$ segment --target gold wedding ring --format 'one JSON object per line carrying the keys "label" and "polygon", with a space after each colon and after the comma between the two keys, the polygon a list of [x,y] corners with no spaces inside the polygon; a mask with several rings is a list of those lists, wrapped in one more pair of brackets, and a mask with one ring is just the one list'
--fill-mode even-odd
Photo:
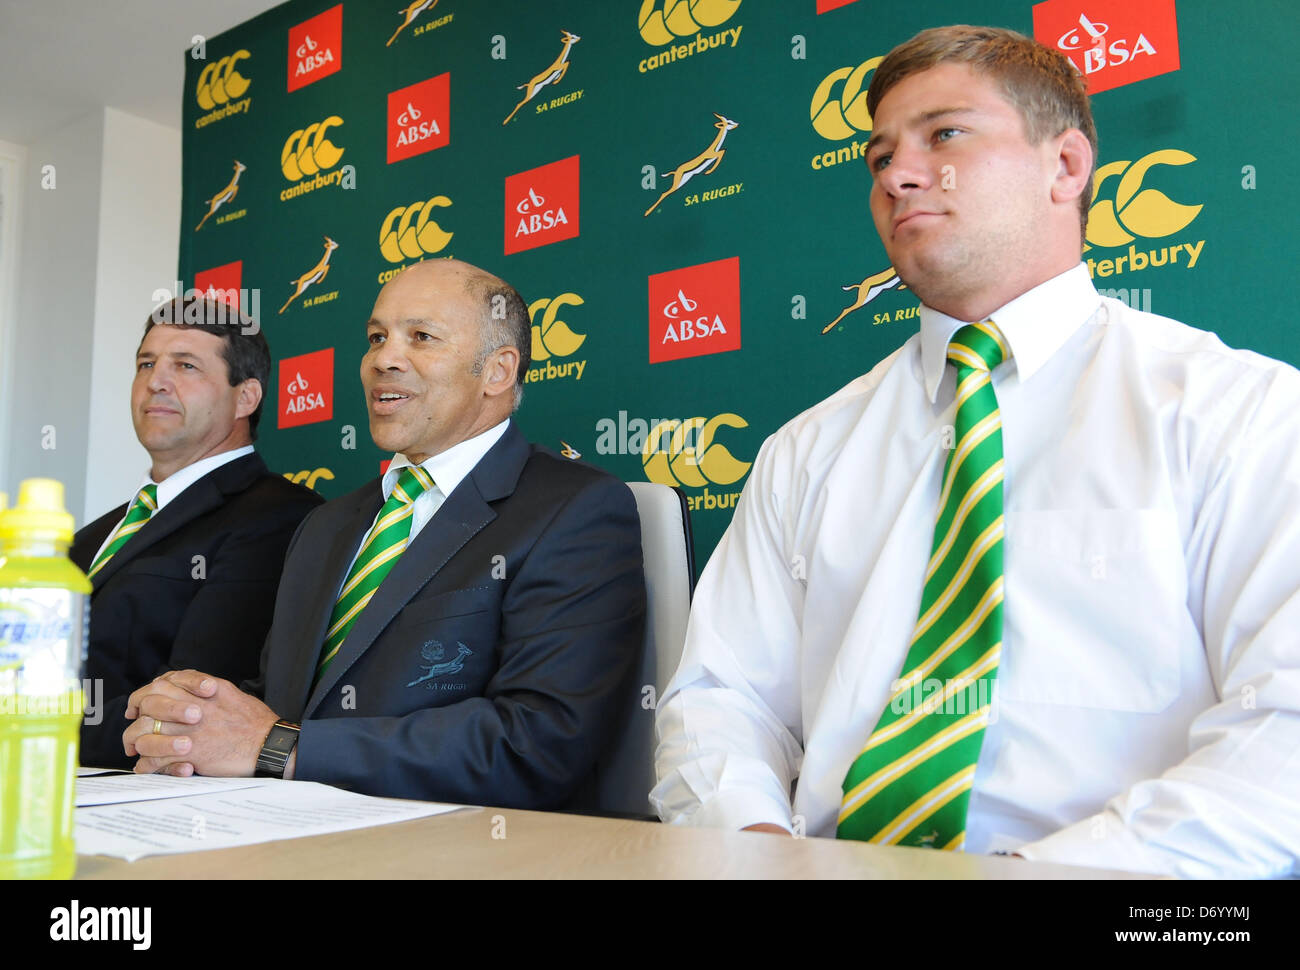
{"label": "gold wedding ring", "polygon": [[152,732],[154,735],[158,735],[162,734],[162,728],[163,722],[155,718]]}

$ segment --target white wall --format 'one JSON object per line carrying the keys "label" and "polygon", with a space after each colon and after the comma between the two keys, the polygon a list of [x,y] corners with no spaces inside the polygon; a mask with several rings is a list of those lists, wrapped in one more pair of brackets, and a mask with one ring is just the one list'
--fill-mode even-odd
{"label": "white wall", "polygon": [[[175,290],[181,187],[181,132],[111,108],[105,110],[104,139],[88,416],[89,436],[83,477],[85,523],[130,498],[150,460],[137,440],[130,419],[129,398],[134,369],[134,356],[157,289]],[[78,516],[81,508],[70,506]]]}
{"label": "white wall", "polygon": [[12,345],[17,309],[15,286],[17,277],[16,266],[21,226],[21,203],[23,195],[26,147],[0,140],[0,490],[4,490],[8,480],[11,395],[4,390],[13,385],[15,370]]}
{"label": "white wall", "polygon": [[[4,389],[9,411],[7,479],[0,488],[15,495],[20,479],[36,476],[53,477],[65,483],[68,507],[76,517],[83,511],[91,349],[91,335],[97,263],[104,111],[97,110],[28,145],[22,192],[22,223],[16,241],[16,312],[11,322],[12,381]],[[42,188],[42,179],[53,177],[53,188]]]}
{"label": "white wall", "polygon": [[[134,354],[154,289],[172,288],[177,261],[180,183],[180,132],[111,108],[98,110],[27,146],[21,202],[22,220],[15,239],[15,312],[9,322],[10,377],[0,368],[0,416],[8,436],[7,467],[0,469],[0,489],[15,493],[20,479],[35,476],[55,477],[65,484],[67,506],[80,526],[127,499],[147,466],[147,456],[136,440],[130,423],[129,394]],[[54,165],[55,188],[42,188],[43,166]]]}

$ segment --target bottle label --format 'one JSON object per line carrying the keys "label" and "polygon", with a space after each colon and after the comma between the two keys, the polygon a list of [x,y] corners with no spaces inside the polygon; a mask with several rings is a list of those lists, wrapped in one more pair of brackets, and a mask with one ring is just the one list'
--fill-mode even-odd
{"label": "bottle label", "polygon": [[57,694],[80,680],[82,627],[84,623],[84,610],[78,601],[85,598],[80,594],[57,588],[0,588],[0,694]]}

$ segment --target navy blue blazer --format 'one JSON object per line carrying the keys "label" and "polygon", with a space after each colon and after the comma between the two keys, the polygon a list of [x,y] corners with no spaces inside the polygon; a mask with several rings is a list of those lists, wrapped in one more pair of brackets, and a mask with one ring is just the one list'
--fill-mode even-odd
{"label": "navy blue blazer", "polygon": [[302,724],[294,776],[370,794],[529,809],[583,808],[623,705],[639,703],[632,677],[642,648],[646,610],[639,521],[633,496],[624,483],[602,471],[529,444],[512,420],[506,432],[454,491],[409,546],[357,619],[319,685],[311,683],[338,589],[384,498],[378,480],[317,509],[305,519],[290,547],[258,683],[246,685],[284,719]]}
{"label": "navy blue blazer", "polygon": [[[280,572],[288,543],[304,516],[323,501],[319,495],[270,472],[256,453],[229,461],[190,485],[145,524],[92,579],[89,645],[85,676],[93,681],[91,701],[102,691],[103,711],[89,712],[81,732],[80,760],[83,765],[131,768],[136,759],[123,753],[122,734],[128,724],[123,715],[129,694],[168,670],[193,668],[235,681],[255,676],[273,611]],[[78,531],[68,555],[87,572],[101,544],[126,513],[125,503]]]}

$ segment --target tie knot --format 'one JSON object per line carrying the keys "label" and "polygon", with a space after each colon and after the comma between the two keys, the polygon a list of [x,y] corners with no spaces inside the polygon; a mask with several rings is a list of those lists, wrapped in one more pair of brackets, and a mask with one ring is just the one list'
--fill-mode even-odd
{"label": "tie knot", "polygon": [[990,371],[1012,356],[1005,339],[990,320],[963,326],[952,336],[947,353],[948,359],[959,366]]}
{"label": "tie knot", "polygon": [[433,485],[433,481],[428,472],[418,466],[408,466],[402,469],[389,500],[395,498],[403,504],[410,504]]}
{"label": "tie knot", "polygon": [[136,499],[136,503],[142,505],[148,509],[151,514],[157,507],[157,484],[150,484],[143,487],[138,493]]}

